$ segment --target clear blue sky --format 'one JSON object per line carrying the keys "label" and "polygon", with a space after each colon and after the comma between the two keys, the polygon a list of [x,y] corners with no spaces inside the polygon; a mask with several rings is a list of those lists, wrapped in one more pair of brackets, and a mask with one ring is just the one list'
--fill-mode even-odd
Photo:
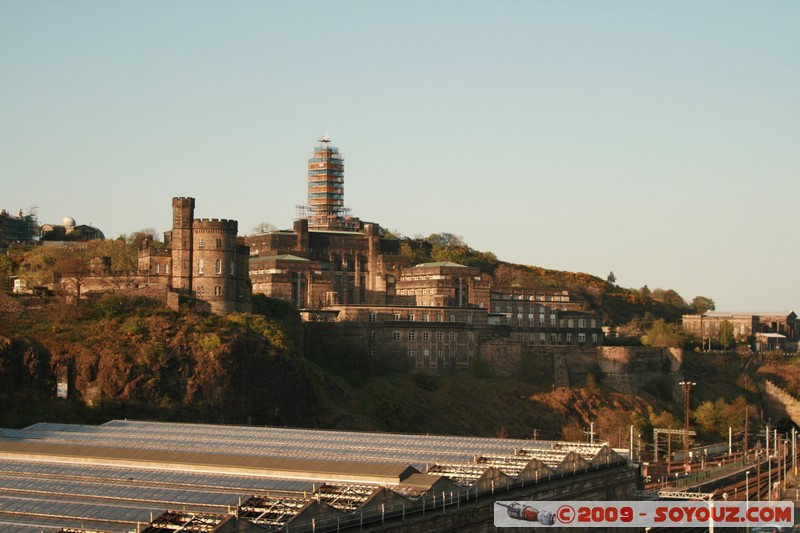
{"label": "clear blue sky", "polygon": [[0,207],[15,212],[38,204],[40,223],[57,223],[65,216],[100,227],[109,238],[147,228],[169,230],[172,196],[195,196],[198,218],[237,218],[242,235],[263,221],[290,228],[297,205],[306,203],[306,160],[325,129],[345,156],[345,202],[356,216],[410,236],[442,232],[459,233],[472,248],[495,252],[501,260],[605,276],[612,270],[621,286],[675,289],[688,300],[699,294],[715,299],[718,310],[800,310],[798,206],[800,195],[800,2],[794,1],[342,1],[16,1],[0,0]]}

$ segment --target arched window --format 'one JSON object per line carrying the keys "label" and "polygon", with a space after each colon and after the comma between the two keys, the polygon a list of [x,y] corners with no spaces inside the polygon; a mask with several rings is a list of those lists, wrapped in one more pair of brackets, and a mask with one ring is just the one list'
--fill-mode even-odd
{"label": "arched window", "polygon": [[201,258],[198,262],[198,274],[202,275],[203,273],[204,275],[204,260],[202,259]]}
{"label": "arched window", "polygon": [[222,263],[220,259],[217,259],[215,263],[216,274],[222,274]]}

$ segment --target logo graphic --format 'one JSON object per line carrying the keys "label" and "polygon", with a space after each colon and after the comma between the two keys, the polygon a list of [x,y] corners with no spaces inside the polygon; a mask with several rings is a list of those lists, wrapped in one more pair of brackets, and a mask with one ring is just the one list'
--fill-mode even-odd
{"label": "logo graphic", "polygon": [[517,502],[514,502],[509,505],[498,502],[496,504],[506,508],[509,516],[514,519],[532,522],[537,522],[541,524],[550,526],[554,524],[556,520],[556,516],[552,513],[547,511],[540,511],[527,505],[522,505]]}

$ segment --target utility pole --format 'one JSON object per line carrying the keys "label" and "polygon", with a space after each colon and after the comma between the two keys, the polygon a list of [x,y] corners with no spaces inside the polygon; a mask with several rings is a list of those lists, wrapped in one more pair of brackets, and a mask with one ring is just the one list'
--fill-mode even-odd
{"label": "utility pole", "polygon": [[746,459],[748,451],[748,421],[749,407],[746,402],[745,409],[745,418],[744,441],[744,458]]}
{"label": "utility pole", "polygon": [[685,416],[684,439],[684,468],[685,472],[688,472],[689,460],[689,423],[690,401],[690,395],[691,387],[696,384],[695,382],[683,381],[679,383],[684,391],[685,401]]}

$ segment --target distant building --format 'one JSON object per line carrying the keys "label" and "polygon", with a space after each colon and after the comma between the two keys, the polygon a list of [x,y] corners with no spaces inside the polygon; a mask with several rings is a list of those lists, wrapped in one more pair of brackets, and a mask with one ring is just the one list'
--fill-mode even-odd
{"label": "distant building", "polygon": [[45,224],[41,226],[41,237],[43,241],[62,241],[66,240],[75,241],[85,241],[99,239],[105,239],[103,232],[99,229],[90,225],[78,225],[74,218],[68,216],[64,218],[60,224]]}
{"label": "distant building", "polygon": [[764,312],[734,312],[710,311],[700,315],[683,315],[682,320],[683,330],[689,334],[702,339],[711,339],[719,337],[721,325],[728,323],[733,327],[733,334],[737,342],[745,342],[752,337],[757,341],[759,350],[790,349],[795,348],[800,337],[800,331],[798,327],[797,315],[792,311]]}
{"label": "distant building", "polygon": [[5,248],[14,243],[26,243],[31,244],[35,242],[38,236],[38,225],[35,210],[32,209],[30,213],[25,215],[21,209],[16,216],[10,215],[7,210],[3,209],[0,212],[0,248]]}

